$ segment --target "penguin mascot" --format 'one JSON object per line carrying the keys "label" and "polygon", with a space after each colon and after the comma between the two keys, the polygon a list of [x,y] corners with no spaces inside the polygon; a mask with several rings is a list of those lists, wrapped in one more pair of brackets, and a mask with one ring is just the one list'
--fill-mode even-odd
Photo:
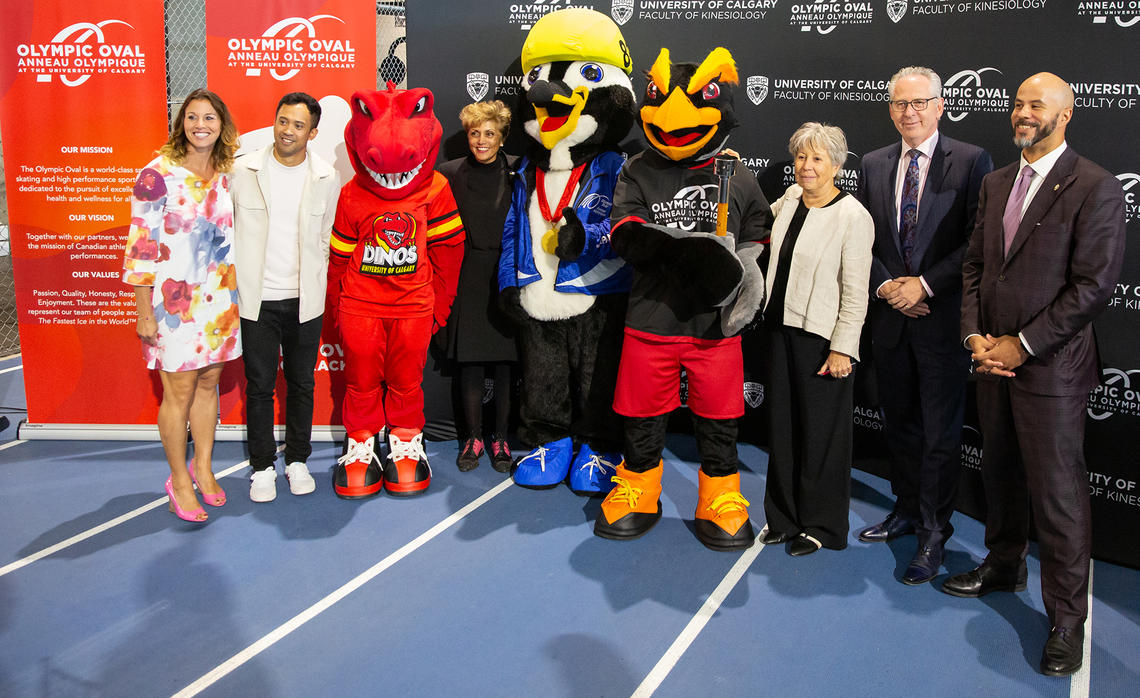
{"label": "penguin mascot", "polygon": [[634,269],[615,399],[615,411],[625,417],[624,459],[595,524],[595,535],[620,541],[644,535],[661,517],[662,454],[669,414],[680,405],[679,390],[682,370],[688,378],[688,398],[700,460],[695,529],[698,539],[711,549],[729,551],[750,547],[755,536],[741,492],[736,446],[737,418],[744,414],[742,357],[740,331],[754,319],[761,306],[764,284],[758,261],[770,229],[770,210],[756,179],[741,165],[730,179],[726,236],[716,235],[718,186],[713,163],[736,124],[732,89],[739,77],[731,54],[717,47],[700,63],[671,63],[668,50],[663,48],[647,75],[648,83],[639,118],[651,148],[629,159],[621,173],[614,197],[612,247]]}
{"label": "penguin mascot", "polygon": [[[424,403],[422,384],[429,340],[446,322],[455,296],[466,235],[447,178],[433,170],[443,129],[433,112],[433,94],[425,88],[399,90],[390,81],[385,91],[361,90],[351,96],[351,117],[345,131],[345,144],[356,174],[341,190],[331,237],[325,328],[338,336],[345,354],[343,420],[347,436],[344,452],[334,471],[334,492],[342,498],[365,498],[384,490],[398,497],[423,493],[431,483],[431,470],[423,447]],[[388,451],[382,463],[379,454],[386,429]]]}
{"label": "penguin mascot", "polygon": [[521,57],[525,95],[521,108],[525,131],[533,140],[518,168],[504,231],[499,273],[500,300],[505,312],[517,322],[523,371],[518,435],[530,452],[516,460],[512,476],[519,486],[539,489],[552,488],[568,478],[570,489],[581,495],[602,495],[612,487],[610,480],[620,459],[621,429],[611,408],[631,271],[609,246],[613,191],[624,159],[617,146],[632,127],[635,116],[631,79],[632,59],[618,26],[607,16],[592,10],[573,8],[548,13],[536,22],[524,42]]}

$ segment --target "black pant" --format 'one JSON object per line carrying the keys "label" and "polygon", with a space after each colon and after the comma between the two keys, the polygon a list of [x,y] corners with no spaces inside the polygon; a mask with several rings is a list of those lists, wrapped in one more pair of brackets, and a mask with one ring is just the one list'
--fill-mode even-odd
{"label": "black pant", "polygon": [[850,475],[853,441],[853,379],[816,375],[829,353],[829,341],[796,328],[781,327],[768,330],[768,369],[770,373],[766,388],[770,420],[769,459],[764,506],[769,529],[777,533],[796,534],[802,531],[815,538],[828,548],[841,549],[847,546],[848,516],[851,487]]}
{"label": "black pant", "polygon": [[280,357],[286,383],[285,440],[285,463],[306,462],[312,450],[310,443],[313,417],[314,369],[318,353],[322,322],[321,316],[299,323],[299,299],[262,302],[257,322],[241,318],[241,327],[246,384],[247,437],[251,466],[255,471],[272,467],[276,455],[274,395]]}
{"label": "black pant", "polygon": [[[711,419],[692,414],[695,435],[702,470],[708,477],[721,477],[738,472],[739,463],[736,445],[737,419]],[[646,472],[659,464],[665,443],[667,423],[670,413],[645,418],[635,417],[626,417],[624,449],[625,467],[632,472]]]}
{"label": "black pant", "polygon": [[886,440],[891,453],[891,485],[896,499],[895,512],[917,524],[919,544],[946,542],[954,531],[950,520],[956,503],[961,465],[960,445],[965,403],[965,389],[969,368],[969,352],[962,348],[956,336],[945,338],[914,335],[904,331],[899,344],[893,347],[876,345],[874,355],[880,402],[883,409]]}

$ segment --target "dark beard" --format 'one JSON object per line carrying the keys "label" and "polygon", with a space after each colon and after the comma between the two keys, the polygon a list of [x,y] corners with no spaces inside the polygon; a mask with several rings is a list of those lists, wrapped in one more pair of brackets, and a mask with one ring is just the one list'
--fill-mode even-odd
{"label": "dark beard", "polygon": [[[1058,124],[1059,113],[1049,122],[1044,122],[1036,128],[1035,134],[1031,137],[1019,138],[1014,134],[1013,141],[1014,145],[1021,149],[1029,148],[1042,140],[1046,138],[1054,132]],[[1019,126],[1023,123],[1019,121]]]}

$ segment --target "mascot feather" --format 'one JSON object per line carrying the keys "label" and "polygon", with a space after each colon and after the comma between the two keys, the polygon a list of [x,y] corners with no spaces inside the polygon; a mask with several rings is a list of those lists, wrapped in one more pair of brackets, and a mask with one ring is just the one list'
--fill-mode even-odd
{"label": "mascot feather", "polygon": [[616,146],[634,124],[634,99],[630,77],[633,62],[619,28],[609,17],[593,10],[570,8],[546,14],[533,25],[522,48],[524,130],[532,139],[526,158],[520,162],[505,227],[499,273],[500,299],[505,311],[518,323],[523,369],[519,436],[530,451],[516,462],[512,477],[523,487],[551,488],[568,478],[571,489],[583,495],[605,494],[620,456],[621,431],[611,409],[623,320],[631,272],[609,245],[613,190],[624,158]]}
{"label": "mascot feather", "polygon": [[736,444],[737,418],[743,414],[743,364],[739,331],[756,316],[763,294],[763,280],[757,261],[768,235],[771,213],[755,178],[742,166],[730,179],[726,235],[717,235],[718,180],[713,163],[736,123],[732,90],[739,78],[729,51],[717,47],[700,63],[671,63],[668,50],[664,48],[647,74],[648,84],[639,116],[644,134],[652,148],[632,157],[622,170],[614,198],[612,246],[634,269],[614,409],[625,418],[625,458],[613,479],[616,485],[603,502],[594,532],[602,537],[624,541],[644,535],[659,519],[663,452],[668,415],[679,406],[680,372],[686,371],[694,430],[701,461],[695,531],[699,540],[711,549],[731,551],[750,546],[755,540],[745,501],[740,492]]}
{"label": "mascot feather", "polygon": [[[424,422],[422,380],[430,337],[445,324],[456,292],[465,232],[447,179],[432,169],[439,151],[442,128],[433,111],[433,93],[423,88],[400,90],[389,82],[385,91],[362,90],[351,96],[352,115],[345,131],[345,144],[356,174],[341,190],[331,238],[325,328],[335,332],[345,353],[345,394],[342,412],[346,434],[345,450],[334,472],[334,492],[343,498],[364,498],[385,490],[398,497],[420,494],[430,486],[431,472],[422,443]],[[389,450],[381,462],[376,441],[387,429]]]}

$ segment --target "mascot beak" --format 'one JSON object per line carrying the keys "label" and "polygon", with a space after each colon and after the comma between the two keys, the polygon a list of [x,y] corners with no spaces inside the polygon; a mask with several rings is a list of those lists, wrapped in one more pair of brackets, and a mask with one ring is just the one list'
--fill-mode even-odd
{"label": "mascot beak", "polygon": [[569,95],[553,94],[545,107],[535,104],[534,108],[539,126],[539,137],[544,147],[549,150],[564,138],[575,131],[581,114],[589,97],[589,90],[584,87],[577,87]]}
{"label": "mascot beak", "polygon": [[722,115],[719,109],[711,107],[697,108],[679,86],[675,87],[661,106],[644,106],[641,111],[645,134],[655,148],[673,160],[682,160],[699,152],[715,135]]}

